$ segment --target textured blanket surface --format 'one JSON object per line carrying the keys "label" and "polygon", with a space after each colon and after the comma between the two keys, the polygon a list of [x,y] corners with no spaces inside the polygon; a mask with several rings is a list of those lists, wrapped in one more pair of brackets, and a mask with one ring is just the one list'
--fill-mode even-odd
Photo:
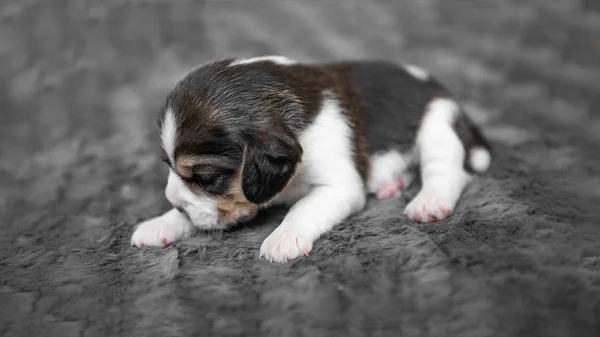
{"label": "textured blanket surface", "polygon": [[[476,1],[447,0],[231,1],[69,1],[3,0],[0,11],[0,336],[128,336],[458,336],[462,337],[505,336],[600,336],[600,3],[595,0],[498,0]],[[370,201],[367,208],[318,240],[310,256],[287,264],[271,264],[257,257],[260,244],[285,216],[285,208],[266,211],[249,225],[223,233],[201,234],[165,249],[138,249],[128,246],[134,224],[169,209],[163,193],[167,169],[161,164],[154,122],[166,91],[193,65],[222,56],[280,54],[306,61],[327,61],[339,59],[378,59],[412,62],[430,70],[464,100],[468,112],[481,126],[495,149],[491,172],[472,181],[451,218],[431,224],[418,224],[402,216],[402,209],[418,190],[418,184],[406,190],[400,200]]]}

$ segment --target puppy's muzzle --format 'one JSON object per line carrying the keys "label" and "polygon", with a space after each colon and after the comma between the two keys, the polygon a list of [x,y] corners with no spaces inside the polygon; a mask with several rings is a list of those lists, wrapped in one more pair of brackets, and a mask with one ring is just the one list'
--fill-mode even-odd
{"label": "puppy's muzzle", "polygon": [[175,198],[171,198],[167,197],[168,200],[175,209],[180,213],[185,216],[189,220],[190,218],[188,214],[183,206],[183,203],[179,200]]}
{"label": "puppy's muzzle", "polygon": [[174,195],[173,191],[167,188],[166,195],[167,200],[169,201],[174,208],[182,214],[186,215],[187,218],[187,213],[184,208],[184,201]]}

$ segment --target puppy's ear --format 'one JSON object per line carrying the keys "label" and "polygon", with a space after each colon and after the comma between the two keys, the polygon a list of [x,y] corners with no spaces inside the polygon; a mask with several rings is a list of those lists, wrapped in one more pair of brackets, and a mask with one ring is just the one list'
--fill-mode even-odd
{"label": "puppy's ear", "polygon": [[282,132],[274,132],[268,135],[265,135],[259,138],[253,136],[247,143],[247,147],[243,165],[242,180],[242,188],[245,196],[251,203],[260,204],[269,201],[285,187],[292,176],[294,175],[297,165],[301,159],[303,151],[296,138],[288,133]]}

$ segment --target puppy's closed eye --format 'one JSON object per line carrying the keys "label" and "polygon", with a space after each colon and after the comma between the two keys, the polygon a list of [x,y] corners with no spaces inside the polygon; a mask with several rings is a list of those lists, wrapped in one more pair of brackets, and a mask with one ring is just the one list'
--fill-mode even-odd
{"label": "puppy's closed eye", "polygon": [[200,165],[193,168],[187,177],[181,177],[189,184],[194,185],[201,189],[203,192],[214,195],[221,195],[227,192],[228,183],[235,170],[223,169],[224,168],[207,165]]}
{"label": "puppy's closed eye", "polygon": [[199,186],[203,188],[209,187],[221,183],[224,179],[226,175],[218,173],[211,172],[207,173],[205,172],[203,173],[194,173],[190,179],[190,181]]}

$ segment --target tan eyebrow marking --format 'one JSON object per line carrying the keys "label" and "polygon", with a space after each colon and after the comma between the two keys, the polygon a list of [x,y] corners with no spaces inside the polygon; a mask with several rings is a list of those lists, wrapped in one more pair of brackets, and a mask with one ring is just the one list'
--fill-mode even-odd
{"label": "tan eyebrow marking", "polygon": [[183,156],[176,159],[175,169],[180,176],[184,178],[191,178],[193,174],[193,167],[198,164],[198,162],[194,157],[188,156]]}
{"label": "tan eyebrow marking", "polygon": [[195,155],[183,155],[178,157],[176,165],[177,167],[186,168],[192,168],[198,165],[215,165],[223,162],[223,156],[206,154],[201,156]]}
{"label": "tan eyebrow marking", "polygon": [[185,166],[192,167],[196,165],[202,164],[206,164],[205,156],[189,155],[182,155],[177,158],[177,166]]}
{"label": "tan eyebrow marking", "polygon": [[200,165],[209,165],[217,163],[221,158],[217,156],[207,155],[197,156],[199,155],[182,155],[177,158],[175,166],[176,171],[184,178],[191,178],[193,174],[194,167]]}

